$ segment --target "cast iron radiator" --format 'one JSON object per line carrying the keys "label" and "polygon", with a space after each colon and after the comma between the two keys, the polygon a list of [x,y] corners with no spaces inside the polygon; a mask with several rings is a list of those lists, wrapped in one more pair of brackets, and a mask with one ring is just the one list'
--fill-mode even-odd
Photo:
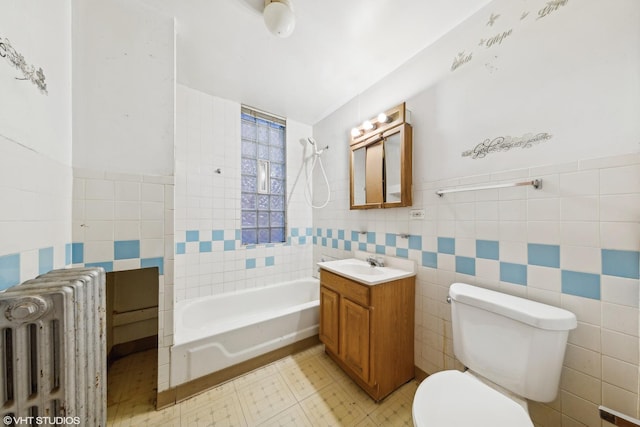
{"label": "cast iron radiator", "polygon": [[0,414],[5,425],[59,425],[106,426],[106,323],[105,271],[101,268],[77,268],[55,270],[11,288],[0,294]]}

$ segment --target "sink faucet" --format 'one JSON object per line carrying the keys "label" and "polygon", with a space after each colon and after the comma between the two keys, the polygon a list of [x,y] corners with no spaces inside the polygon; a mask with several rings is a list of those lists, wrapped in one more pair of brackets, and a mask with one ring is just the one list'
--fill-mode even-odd
{"label": "sink faucet", "polygon": [[368,262],[372,267],[376,266],[380,267],[384,267],[384,263],[381,258],[376,258],[371,256],[367,258],[366,257],[366,262]]}

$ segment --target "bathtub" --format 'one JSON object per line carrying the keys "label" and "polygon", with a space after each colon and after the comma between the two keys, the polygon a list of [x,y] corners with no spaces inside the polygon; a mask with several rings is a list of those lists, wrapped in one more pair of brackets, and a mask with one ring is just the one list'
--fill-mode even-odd
{"label": "bathtub", "polygon": [[174,387],[275,350],[301,340],[317,335],[319,323],[319,281],[314,278],[307,278],[275,285],[213,296],[209,296],[177,303],[174,312],[175,325],[174,336],[174,344],[171,348],[170,386]]}

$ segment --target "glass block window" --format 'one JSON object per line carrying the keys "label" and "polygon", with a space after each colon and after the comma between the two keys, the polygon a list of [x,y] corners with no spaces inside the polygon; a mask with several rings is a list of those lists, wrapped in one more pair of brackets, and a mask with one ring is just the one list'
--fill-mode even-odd
{"label": "glass block window", "polygon": [[242,106],[241,118],[241,208],[242,244],[247,245],[284,242],[286,235],[285,231],[286,217],[285,207],[286,187],[286,157],[285,120]]}

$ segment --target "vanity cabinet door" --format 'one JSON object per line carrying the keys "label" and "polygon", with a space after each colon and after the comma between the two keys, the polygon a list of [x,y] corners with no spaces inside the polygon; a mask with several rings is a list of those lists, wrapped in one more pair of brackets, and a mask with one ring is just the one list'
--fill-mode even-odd
{"label": "vanity cabinet door", "polygon": [[339,353],[339,299],[340,301],[339,294],[321,285],[320,292],[320,316],[319,337],[328,349],[337,354]]}
{"label": "vanity cabinet door", "polygon": [[370,333],[370,316],[369,309],[353,302],[343,297],[340,302],[340,335],[341,359],[363,380],[369,383]]}

